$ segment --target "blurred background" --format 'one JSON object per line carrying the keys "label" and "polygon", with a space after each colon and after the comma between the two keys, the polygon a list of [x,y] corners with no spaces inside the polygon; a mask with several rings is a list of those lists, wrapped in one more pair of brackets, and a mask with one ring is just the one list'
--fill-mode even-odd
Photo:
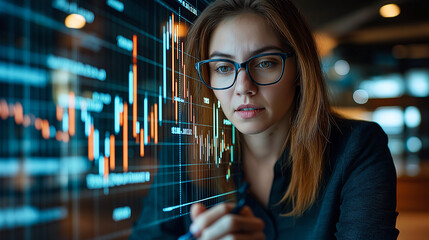
{"label": "blurred background", "polygon": [[393,156],[398,175],[398,217],[397,226],[400,231],[399,239],[429,239],[429,16],[429,1],[417,0],[373,1],[369,0],[351,1],[331,0],[327,1],[307,0],[294,1],[305,16],[314,31],[322,60],[323,67],[333,102],[337,111],[352,118],[371,120],[380,124],[389,137],[389,147]]}

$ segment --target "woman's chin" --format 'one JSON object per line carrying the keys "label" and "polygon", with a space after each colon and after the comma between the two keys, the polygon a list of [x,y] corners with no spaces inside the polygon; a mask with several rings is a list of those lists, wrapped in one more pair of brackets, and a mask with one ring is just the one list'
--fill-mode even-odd
{"label": "woman's chin", "polygon": [[241,134],[248,135],[252,135],[260,133],[264,131],[265,129],[262,124],[252,123],[236,123],[238,124],[234,124],[234,125]]}

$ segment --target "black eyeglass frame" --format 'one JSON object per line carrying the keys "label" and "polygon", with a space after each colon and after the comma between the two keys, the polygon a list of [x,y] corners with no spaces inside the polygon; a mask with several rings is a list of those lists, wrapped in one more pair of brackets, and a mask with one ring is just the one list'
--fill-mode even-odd
{"label": "black eyeglass frame", "polygon": [[[237,78],[239,69],[244,68],[252,82],[258,85],[263,86],[272,85],[280,81],[284,73],[285,61],[286,59],[295,55],[294,51],[288,53],[266,53],[253,56],[246,61],[242,63],[238,63],[234,61],[227,59],[210,59],[201,61],[196,63],[195,67],[199,75],[201,81],[209,88],[213,90],[223,90],[231,88],[235,83]],[[271,55],[280,56],[282,59],[282,71],[280,76],[279,79],[273,82],[264,84],[265,83],[259,83],[254,80],[251,75],[248,68],[248,63],[254,59],[260,57],[266,56],[270,56]],[[235,75],[234,80],[230,86],[222,88],[217,88],[209,86],[204,80],[201,73],[201,65],[205,63],[212,62],[216,62],[221,61],[230,63],[235,66]]]}

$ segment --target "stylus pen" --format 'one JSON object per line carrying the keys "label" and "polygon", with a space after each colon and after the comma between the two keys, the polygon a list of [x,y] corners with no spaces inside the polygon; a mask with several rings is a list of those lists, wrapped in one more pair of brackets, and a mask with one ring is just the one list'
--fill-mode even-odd
{"label": "stylus pen", "polygon": [[[238,194],[239,200],[236,206],[232,209],[231,213],[234,214],[239,214],[243,207],[246,205],[247,193],[250,185],[246,182],[243,182],[242,186],[238,189]],[[178,240],[194,240],[196,239],[190,231],[187,232],[187,233],[178,238]]]}

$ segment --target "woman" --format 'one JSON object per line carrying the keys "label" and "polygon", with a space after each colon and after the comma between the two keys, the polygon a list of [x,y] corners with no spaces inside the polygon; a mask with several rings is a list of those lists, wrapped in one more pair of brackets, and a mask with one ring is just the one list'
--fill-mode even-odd
{"label": "woman", "polygon": [[330,109],[316,49],[312,35],[296,8],[289,1],[261,0],[218,0],[204,10],[187,34],[187,52],[201,61],[196,64],[202,81],[209,87],[220,102],[225,115],[240,132],[241,146],[240,156],[245,180],[250,183],[251,203],[237,215],[229,214],[234,204],[223,203],[207,210],[202,204],[194,204],[191,209],[192,223],[190,230],[194,236],[203,239],[218,239],[230,237],[237,239],[368,239],[397,239],[398,232],[395,227],[396,215],[396,174],[387,145],[387,138],[379,126],[373,123],[347,120],[337,117]]}
{"label": "woman", "polygon": [[[302,17],[289,0],[217,0],[202,12],[188,33],[186,41],[188,55],[196,57],[195,63],[199,77],[221,104],[224,114],[238,130],[240,152],[236,155],[240,163],[242,176],[250,185],[250,194],[246,199],[247,205],[237,214],[230,214],[235,204],[228,201],[209,208],[200,203],[191,206],[191,219],[171,223],[144,233],[163,236],[178,234],[188,229],[197,239],[388,239],[396,239],[399,231],[395,228],[396,216],[396,174],[391,156],[387,146],[387,137],[377,124],[343,119],[335,115],[330,108],[313,37]],[[133,236],[140,235],[135,230]],[[236,177],[235,184],[240,184]]]}

